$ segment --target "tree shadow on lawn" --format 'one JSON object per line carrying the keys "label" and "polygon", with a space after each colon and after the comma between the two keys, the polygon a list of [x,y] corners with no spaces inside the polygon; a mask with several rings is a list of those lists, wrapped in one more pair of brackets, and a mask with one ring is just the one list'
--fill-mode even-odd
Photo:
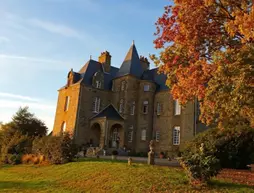
{"label": "tree shadow on lawn", "polygon": [[223,188],[230,189],[234,190],[244,188],[251,190],[253,190],[254,192],[254,186],[250,186],[245,184],[239,184],[225,181],[213,180],[211,181],[210,181],[208,185],[210,186],[208,187],[215,188]]}
{"label": "tree shadow on lawn", "polygon": [[51,185],[53,184],[47,181],[0,181],[0,191],[6,189],[36,189],[45,187],[49,186],[53,186]]}
{"label": "tree shadow on lawn", "polygon": [[116,163],[127,163],[127,160],[113,160],[109,159],[95,158],[79,158],[78,160],[74,160],[74,162],[101,162]]}

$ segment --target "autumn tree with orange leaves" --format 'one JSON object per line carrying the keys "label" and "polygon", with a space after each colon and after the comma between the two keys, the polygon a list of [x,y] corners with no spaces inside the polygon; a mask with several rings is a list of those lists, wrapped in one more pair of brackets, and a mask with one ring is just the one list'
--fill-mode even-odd
{"label": "autumn tree with orange leaves", "polygon": [[156,37],[154,43],[156,48],[161,50],[160,55],[150,55],[157,66],[158,64],[161,73],[165,73],[168,77],[166,82],[174,99],[179,99],[183,105],[188,101],[197,99],[200,102],[201,110],[200,120],[208,125],[215,125],[221,128],[244,125],[254,127],[254,9],[254,0],[174,0],[174,6],[166,6],[164,14],[160,17],[156,23],[157,32],[155,33]]}

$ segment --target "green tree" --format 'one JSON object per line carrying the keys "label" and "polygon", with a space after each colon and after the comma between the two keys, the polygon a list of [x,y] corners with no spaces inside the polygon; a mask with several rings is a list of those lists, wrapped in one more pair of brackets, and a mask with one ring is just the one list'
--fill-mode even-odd
{"label": "green tree", "polygon": [[44,122],[39,119],[33,114],[29,112],[28,107],[23,107],[25,108],[20,108],[12,118],[12,121],[2,126],[4,131],[8,131],[10,133],[20,132],[22,135],[26,135],[30,137],[40,136],[38,137],[44,136],[48,133],[47,132],[48,129],[44,123]]}

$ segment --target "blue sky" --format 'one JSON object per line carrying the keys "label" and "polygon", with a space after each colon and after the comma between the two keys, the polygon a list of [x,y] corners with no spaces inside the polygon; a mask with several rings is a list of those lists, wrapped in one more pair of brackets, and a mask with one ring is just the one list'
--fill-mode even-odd
{"label": "blue sky", "polygon": [[92,54],[92,59],[97,59],[102,51],[107,50],[112,54],[112,66],[120,66],[131,44],[134,39],[138,51],[140,55],[148,56],[149,53],[156,53],[153,43],[155,28],[154,24],[159,16],[163,14],[163,7],[170,2],[166,0],[68,0],[0,0],[0,121],[7,122],[20,106],[29,106],[31,111],[39,118],[43,120],[51,131],[53,125],[58,93],[57,90],[65,84],[68,71],[72,68],[77,71],[83,66]]}

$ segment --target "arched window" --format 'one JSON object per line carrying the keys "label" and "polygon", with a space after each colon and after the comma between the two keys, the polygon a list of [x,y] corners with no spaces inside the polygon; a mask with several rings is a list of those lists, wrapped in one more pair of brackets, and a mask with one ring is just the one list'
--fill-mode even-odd
{"label": "arched window", "polygon": [[97,80],[96,79],[95,86],[95,87],[100,89],[101,87],[101,81]]}
{"label": "arched window", "polygon": [[93,101],[93,111],[94,113],[98,113],[100,110],[100,98],[99,97],[95,97]]}
{"label": "arched window", "polygon": [[64,133],[66,130],[66,122],[63,122],[61,126],[61,133]]}
{"label": "arched window", "polygon": [[124,111],[124,99],[121,99],[119,105],[119,113],[123,113]]}
{"label": "arched window", "polygon": [[130,114],[133,115],[135,114],[135,101],[133,101],[131,105]]}
{"label": "arched window", "polygon": [[126,81],[122,81],[121,84],[121,91],[122,91],[126,90],[127,82]]}
{"label": "arched window", "polygon": [[93,77],[93,87],[100,89],[104,88],[103,87],[104,76],[102,72],[96,72]]}

